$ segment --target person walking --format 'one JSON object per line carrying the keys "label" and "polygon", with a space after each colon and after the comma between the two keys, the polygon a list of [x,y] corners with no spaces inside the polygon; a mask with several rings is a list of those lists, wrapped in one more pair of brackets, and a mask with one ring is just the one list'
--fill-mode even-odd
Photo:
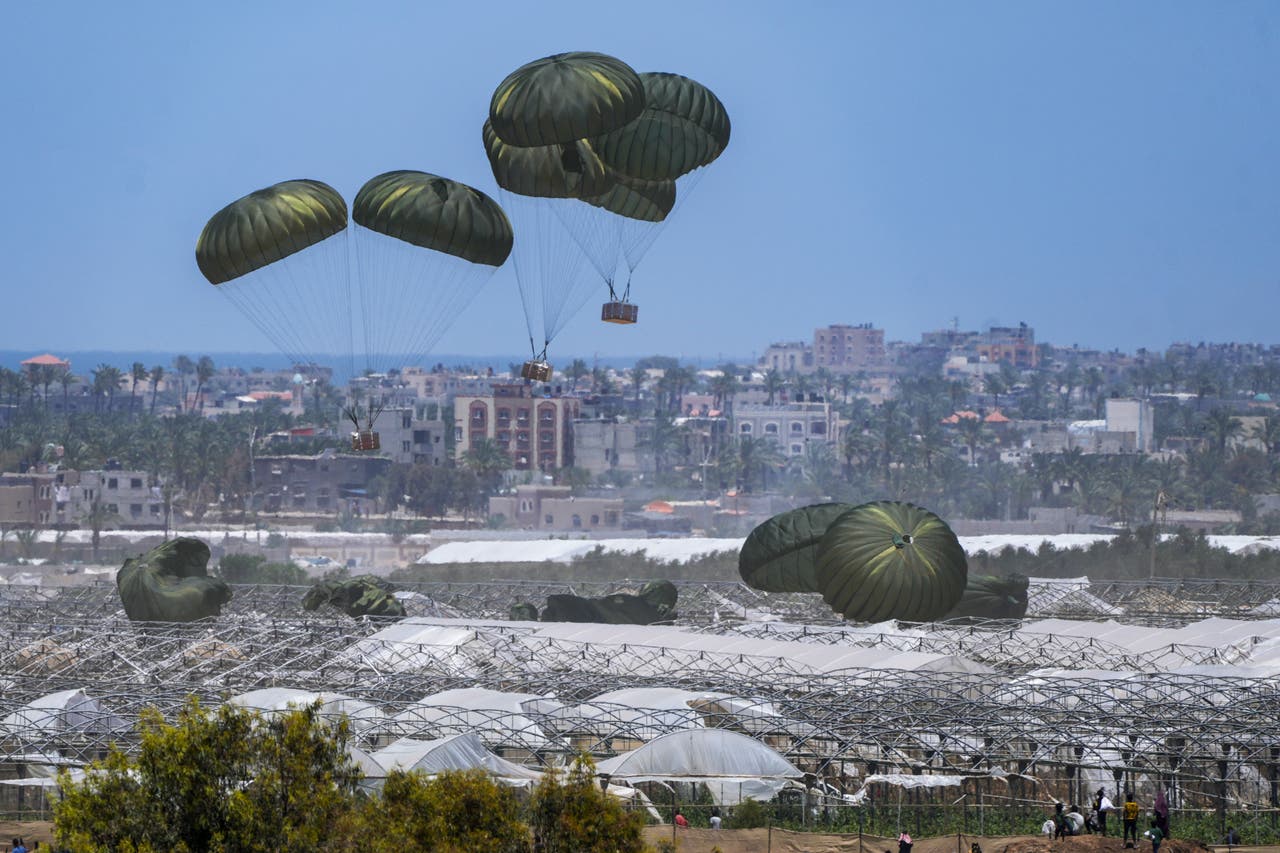
{"label": "person walking", "polygon": [[1100,788],[1097,792],[1094,806],[1098,831],[1103,836],[1107,836],[1107,817],[1109,813],[1115,810],[1115,806],[1107,796],[1104,788]]}
{"label": "person walking", "polygon": [[1169,815],[1170,811],[1165,792],[1162,787],[1157,792],[1153,805],[1153,812],[1156,824],[1161,831],[1163,838],[1170,838]]}
{"label": "person walking", "polygon": [[1158,824],[1157,820],[1153,818],[1151,821],[1150,828],[1145,834],[1152,842],[1152,853],[1159,853],[1160,846],[1165,836]]}
{"label": "person walking", "polygon": [[1140,809],[1132,790],[1126,790],[1125,795],[1125,800],[1122,807],[1123,835],[1124,844],[1125,848],[1135,848],[1137,840],[1137,821],[1140,813]]}

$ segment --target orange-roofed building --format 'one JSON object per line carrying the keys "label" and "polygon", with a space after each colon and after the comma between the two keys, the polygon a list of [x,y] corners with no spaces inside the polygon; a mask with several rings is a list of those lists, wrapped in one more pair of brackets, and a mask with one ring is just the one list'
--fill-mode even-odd
{"label": "orange-roofed building", "polygon": [[644,506],[643,511],[648,512],[667,514],[674,514],[674,506],[668,502],[660,500],[656,500],[650,502]]}
{"label": "orange-roofed building", "polygon": [[1010,419],[1005,416],[998,410],[994,410],[984,419],[986,423],[993,424],[1005,424],[1010,422]]}
{"label": "orange-roofed building", "polygon": [[70,368],[70,362],[48,353],[45,353],[20,362],[23,367],[50,366]]}

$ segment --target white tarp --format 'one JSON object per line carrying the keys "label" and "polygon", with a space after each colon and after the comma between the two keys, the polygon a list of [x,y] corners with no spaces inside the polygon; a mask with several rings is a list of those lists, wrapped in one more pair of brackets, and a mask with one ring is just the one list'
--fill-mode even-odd
{"label": "white tarp", "polygon": [[441,545],[417,560],[418,564],[442,564],[488,562],[544,562],[567,563],[596,549],[623,554],[642,554],[655,561],[684,563],[716,553],[739,551],[744,539],[691,538],[568,540],[560,539],[450,542]]}
{"label": "white tarp", "polygon": [[307,707],[319,701],[321,717],[335,719],[345,716],[349,719],[353,731],[360,736],[386,731],[388,720],[383,711],[372,703],[335,692],[318,692],[301,689],[281,687],[272,687],[251,691],[232,697],[229,702],[244,708],[261,711],[265,714],[274,714]]}
{"label": "white tarp", "polygon": [[109,733],[128,730],[129,724],[113,713],[102,708],[98,700],[86,695],[82,689],[70,689],[49,694],[35,699],[0,720],[0,735],[33,738],[39,738],[77,732]]}
{"label": "white tarp", "polygon": [[634,750],[597,763],[597,772],[603,776],[632,783],[647,781],[699,782],[707,785],[718,805],[734,805],[743,798],[769,800],[790,781],[803,778],[803,773],[773,749],[743,734],[721,729],[701,729],[677,732],[661,736]]}
{"label": "white tarp", "polygon": [[483,770],[505,784],[513,786],[526,786],[536,783],[543,776],[540,772],[506,760],[486,749],[477,734],[470,733],[432,740],[402,738],[372,754],[371,758],[388,771],[397,768],[409,771],[420,771],[431,776],[447,771]]}
{"label": "white tarp", "polygon": [[553,698],[533,694],[505,692],[483,688],[461,688],[443,691],[425,696],[395,716],[397,731],[408,736],[444,736],[469,732],[476,732],[483,741],[493,744],[513,745],[532,750],[545,749],[550,743],[546,733],[534,718],[559,711],[564,706]]}

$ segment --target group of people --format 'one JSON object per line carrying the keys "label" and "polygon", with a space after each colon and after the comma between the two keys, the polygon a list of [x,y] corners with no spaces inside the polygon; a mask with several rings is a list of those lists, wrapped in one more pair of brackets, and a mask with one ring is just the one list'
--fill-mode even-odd
{"label": "group of people", "polygon": [[[1138,841],[1138,822],[1141,815],[1141,809],[1132,790],[1127,790],[1122,805],[1118,810],[1104,789],[1100,788],[1096,793],[1092,806],[1086,815],[1075,803],[1067,807],[1061,802],[1056,803],[1054,816],[1046,821],[1042,829],[1044,835],[1055,838],[1092,833],[1107,834],[1107,821],[1110,814],[1119,810],[1122,824],[1122,836],[1126,848],[1136,848]],[[1152,853],[1159,853],[1160,844],[1169,836],[1169,810],[1167,800],[1162,790],[1157,792],[1153,806],[1150,827],[1142,836],[1152,841]]]}

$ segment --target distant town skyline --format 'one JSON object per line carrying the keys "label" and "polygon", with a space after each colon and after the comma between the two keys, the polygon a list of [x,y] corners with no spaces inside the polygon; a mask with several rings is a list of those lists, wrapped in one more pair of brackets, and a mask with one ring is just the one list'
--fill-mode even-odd
{"label": "distant town skyline", "polygon": [[[640,323],[624,329],[598,322],[603,286],[550,349],[553,364],[575,356],[759,354],[770,342],[802,338],[822,323],[874,323],[889,340],[913,340],[958,318],[962,328],[1031,323],[1042,341],[1100,349],[1162,348],[1176,341],[1274,341],[1280,285],[1280,44],[1280,7],[1267,2],[868,4],[695,4],[656,0],[639,16],[627,8],[573,3],[463,5],[228,2],[214,10],[145,0],[125,7],[82,5],[74,13],[35,3],[9,10],[0,39],[10,203],[0,213],[5,254],[3,344],[6,349],[230,353],[271,351],[271,344],[200,277],[193,259],[194,240],[208,216],[235,197],[279,180],[309,176],[330,182],[349,198],[367,177],[394,168],[424,168],[496,192],[479,140],[493,87],[512,69],[534,58],[565,50],[601,50],[643,70],[678,70],[708,85],[722,97],[733,121],[732,142],[666,228],[635,276]],[[442,338],[435,351],[464,356],[526,352],[527,336],[511,269],[503,268]]]}

